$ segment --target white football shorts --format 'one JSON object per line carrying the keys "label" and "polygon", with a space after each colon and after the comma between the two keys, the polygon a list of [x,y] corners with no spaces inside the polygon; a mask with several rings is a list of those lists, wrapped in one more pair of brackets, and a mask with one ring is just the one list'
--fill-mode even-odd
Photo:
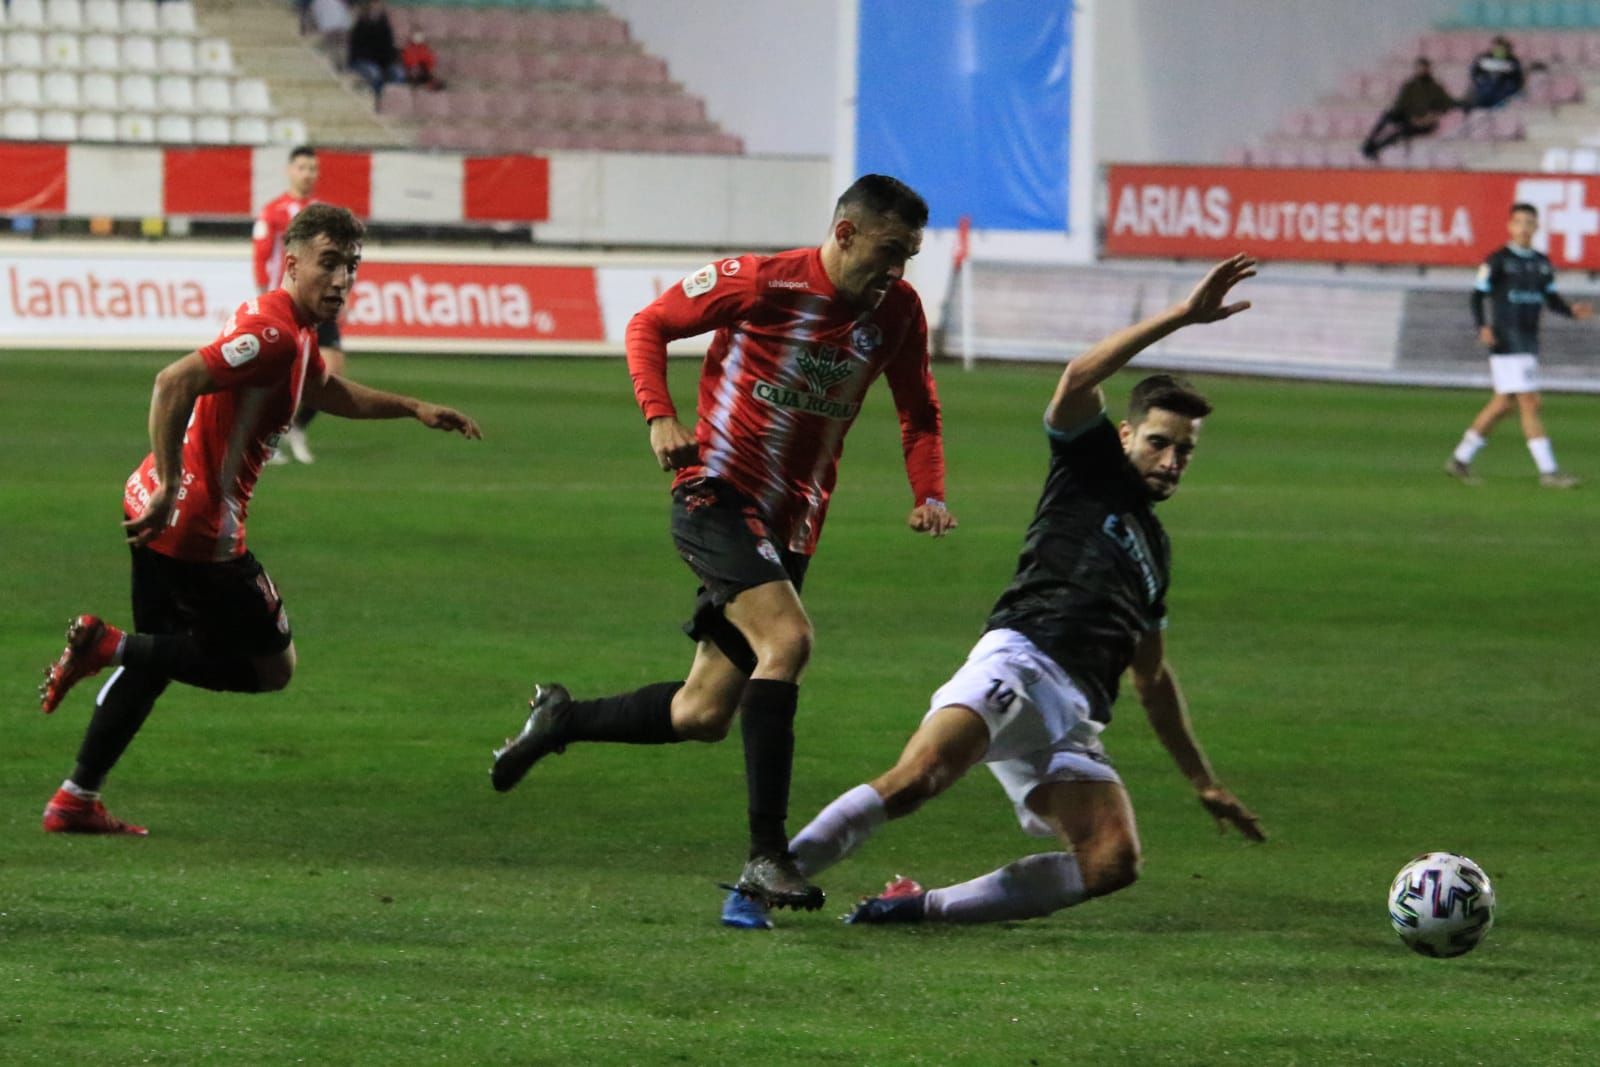
{"label": "white football shorts", "polygon": [[1496,394],[1506,395],[1537,392],[1539,388],[1538,379],[1538,361],[1536,356],[1529,354],[1490,355],[1490,365],[1493,389]]}
{"label": "white football shorts", "polygon": [[1059,665],[1020,632],[998,628],[983,635],[961,668],[933,694],[928,715],[953,704],[970,708],[985,721],[991,741],[984,760],[1013,803],[1021,827],[1030,836],[1053,837],[1053,828],[1026,807],[1027,796],[1040,785],[1056,781],[1121,782],[1098,737],[1104,725],[1091,719],[1089,700]]}

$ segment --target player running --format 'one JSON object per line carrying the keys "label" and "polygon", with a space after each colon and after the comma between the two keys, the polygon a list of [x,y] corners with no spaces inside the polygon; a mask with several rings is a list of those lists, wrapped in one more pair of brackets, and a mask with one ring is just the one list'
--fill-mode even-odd
{"label": "player running", "polygon": [[[1000,597],[966,663],[932,696],[930,709],[893,768],[833,800],[791,843],[801,873],[811,878],[853,852],[887,820],[908,815],[983,761],[1011,798],[1025,833],[1056,838],[1064,850],[1031,855],[971,881],[927,892],[908,879],[896,879],[882,895],[860,902],[846,920],[855,923],[1007,921],[1042,916],[1128,886],[1137,876],[1141,852],[1129,798],[1100,741],[1124,672],[1131,668],[1134,687],[1156,733],[1219,826],[1230,823],[1252,840],[1264,840],[1257,818],[1217,780],[1192,733],[1182,693],[1165,655],[1164,633],[1171,547],[1152,507],[1173,495],[1192,457],[1209,403],[1185,382],[1164,374],[1145,378],[1132,391],[1127,419],[1117,428],[1107,419],[1100,384],[1145,348],[1184,326],[1223,320],[1249,307],[1249,302],[1225,303],[1232,287],[1255,274],[1255,261],[1239,255],[1216,266],[1186,300],[1095,345],[1068,363],[1045,414],[1051,466],[1011,584]],[[759,904],[735,894],[724,905],[724,924],[765,929],[771,922]]]}
{"label": "player running", "polygon": [[[1560,489],[1577,488],[1580,479],[1559,469],[1540,415],[1541,403],[1538,382],[1539,322],[1544,305],[1560,315],[1580,320],[1591,317],[1592,305],[1582,301],[1569,305],[1557,291],[1551,260],[1531,246],[1539,224],[1537,209],[1528,203],[1513,204],[1508,225],[1511,242],[1491,253],[1479,269],[1470,304],[1481,342],[1489,351],[1494,395],[1469,426],[1445,467],[1446,473],[1468,485],[1481,484],[1470,465],[1497,424],[1515,408],[1519,411],[1527,447],[1534,460],[1542,487]],[[1492,304],[1492,324],[1484,319],[1485,298]]]}
{"label": "player running", "polygon": [[[633,318],[627,332],[627,357],[636,395],[649,427],[651,447],[662,469],[676,470],[670,526],[678,551],[701,583],[694,615],[684,628],[698,646],[688,677],[597,700],[575,701],[562,685],[537,686],[523,731],[496,752],[491,774],[496,790],[512,789],[539,759],[580,740],[644,744],[722,740],[740,711],[748,792],[750,855],[738,883],[741,890],[774,907],[820,908],[824,895],[795,872],[785,826],[792,767],[798,683],[809,656],[813,629],[798,594],[821,532],[843,443],[868,387],[881,374],[887,377],[899,413],[906,467],[913,494],[909,528],[939,537],[957,524],[945,507],[940,410],[929,366],[926,324],[920,300],[901,275],[920,245],[928,210],[921,196],[894,178],[868,174],[839,197],[825,244],[768,257],[746,256],[714,262],[684,279]],[[716,330],[702,367],[695,433],[681,424],[666,385],[667,341]]]}
{"label": "player running", "polygon": [[428,427],[481,437],[475,421],[458,411],[364,386],[327,372],[317,348],[316,325],[333,320],[347,299],[361,255],[362,224],[346,209],[315,204],[300,212],[286,232],[283,286],[241,305],[214,342],[170,364],[157,375],[148,419],[152,450],[124,487],[125,530],[132,549],[132,604],[136,632],[125,632],[93,615],[80,615],[69,624],[67,646],[40,686],[42,710],[52,713],[75,683],[113,664],[118,668],[101,691],[73,771],[44,809],[43,828],[50,832],[146,835],[146,829],[110,816],[99,797],[101,786],[171,680],[218,691],[261,692],[284,689],[297,661],[287,617],[277,588],[245,545],[245,520],[250,496],[267,456],[303,399],[332,414],[355,419],[415,418]]}
{"label": "player running", "polygon": [[[298,213],[312,203],[319,174],[318,158],[314,148],[303,145],[291,149],[287,171],[289,187],[287,191],[264,206],[252,229],[253,272],[258,296],[276,289],[282,280],[284,265],[285,233]],[[318,410],[310,404],[302,404],[283,439],[288,449],[276,448],[269,460],[273,465],[288,464],[291,456],[300,463],[311,464],[315,458],[308,445],[306,429]],[[329,374],[344,375],[345,359],[337,320],[331,319],[316,325],[318,345]]]}

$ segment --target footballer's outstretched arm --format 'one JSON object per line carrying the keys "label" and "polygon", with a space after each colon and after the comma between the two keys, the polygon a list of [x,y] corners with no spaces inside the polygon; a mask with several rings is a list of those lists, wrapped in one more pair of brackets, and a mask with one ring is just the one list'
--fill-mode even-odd
{"label": "footballer's outstretched arm", "polygon": [[1068,362],[1045,414],[1047,424],[1056,429],[1070,429],[1097,415],[1105,406],[1099,386],[1143,350],[1184,326],[1220,321],[1251,307],[1249,300],[1225,304],[1229,291],[1238,283],[1256,274],[1256,260],[1241,253],[1214,266],[1184,301],[1105,338]]}
{"label": "footballer's outstretched arm", "polygon": [[142,514],[123,523],[129,544],[142,545],[155,537],[166,526],[181,478],[183,437],[197,400],[202,395],[221,390],[199,352],[192,352],[162,369],[156,376],[149,411],[148,428],[158,485]]}
{"label": "footballer's outstretched arm", "polygon": [[475,421],[462,412],[407,396],[375,389],[338,375],[331,375],[316,387],[309,379],[306,384],[306,397],[317,410],[349,419],[379,419],[414,418],[431,428],[457,432],[470,439],[481,439],[481,432]]}

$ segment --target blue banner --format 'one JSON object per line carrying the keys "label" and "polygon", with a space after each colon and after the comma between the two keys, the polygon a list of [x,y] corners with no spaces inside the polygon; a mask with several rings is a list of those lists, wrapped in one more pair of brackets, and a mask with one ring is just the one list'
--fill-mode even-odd
{"label": "blue banner", "polygon": [[932,227],[953,227],[966,214],[977,228],[1067,231],[1073,17],[1071,0],[860,0],[857,88],[856,172],[889,174],[908,182],[929,201]]}

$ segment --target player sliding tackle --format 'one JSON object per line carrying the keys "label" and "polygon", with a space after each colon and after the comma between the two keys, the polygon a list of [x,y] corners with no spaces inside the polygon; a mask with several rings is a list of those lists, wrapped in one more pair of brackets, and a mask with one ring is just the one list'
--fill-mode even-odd
{"label": "player sliding tackle", "polygon": [[[846,920],[853,923],[1009,921],[1043,916],[1130,885],[1139,873],[1140,849],[1130,800],[1099,739],[1127,669],[1153,728],[1220,828],[1231,824],[1253,841],[1265,839],[1257,818],[1218,781],[1193,735],[1181,691],[1166,658],[1163,638],[1170,546],[1152,506],[1174,494],[1193,454],[1209,403],[1181,379],[1155,374],[1134,387],[1126,420],[1115,428],[1106,416],[1101,384],[1147,347],[1183,327],[1226,319],[1251,305],[1225,302],[1234,286],[1255,274],[1255,260],[1240,255],[1215,266],[1186,300],[1097,344],[1068,363],[1044,416],[1052,454],[1049,473],[1011,585],[1000,597],[966,663],[932,697],[931,708],[892,769],[834,800],[790,842],[801,872],[810,879],[853,852],[887,820],[907,816],[981,762],[987,764],[1012,800],[1025,832],[1058,839],[1064,850],[1030,855],[968,882],[926,891],[908,879],[897,879],[879,896],[861,901]],[[723,907],[726,924],[764,929],[771,924],[758,902],[733,893]]]}

